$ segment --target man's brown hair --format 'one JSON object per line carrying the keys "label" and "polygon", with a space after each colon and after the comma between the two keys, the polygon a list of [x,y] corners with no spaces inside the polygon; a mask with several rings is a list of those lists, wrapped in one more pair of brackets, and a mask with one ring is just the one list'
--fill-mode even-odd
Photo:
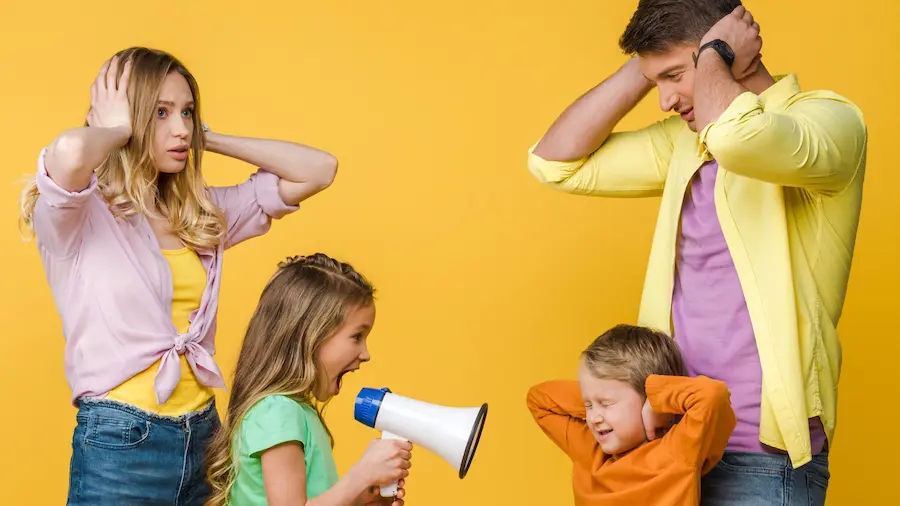
{"label": "man's brown hair", "polygon": [[714,24],[741,5],[741,0],[640,0],[637,8],[619,42],[621,49],[628,55],[658,53],[670,50],[673,46],[685,43],[698,43]]}
{"label": "man's brown hair", "polygon": [[687,372],[680,350],[674,340],[663,333],[644,327],[623,324],[615,326],[596,339],[582,354],[587,366],[595,376],[601,379],[611,379],[627,382],[641,394],[645,395],[645,382],[649,375],[685,376]]}

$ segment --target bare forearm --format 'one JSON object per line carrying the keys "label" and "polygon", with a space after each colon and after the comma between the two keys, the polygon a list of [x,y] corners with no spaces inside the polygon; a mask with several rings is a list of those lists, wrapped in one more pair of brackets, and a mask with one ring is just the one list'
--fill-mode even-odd
{"label": "bare forearm", "polygon": [[205,138],[207,151],[238,159],[266,170],[289,182],[300,183],[316,183],[328,185],[333,180],[337,167],[337,160],[333,155],[318,149],[295,143],[284,141],[233,136],[207,132]]}
{"label": "bare forearm", "polygon": [[113,150],[125,145],[128,141],[131,134],[130,129],[123,127],[106,128],[102,127],[82,127],[64,132],[57,137],[47,150],[46,167],[51,178],[59,185],[65,189],[72,192],[83,190],[90,182],[92,173],[109,155]]}
{"label": "bare forearm", "polygon": [[705,50],[699,57],[695,80],[694,105],[695,118],[698,132],[703,130],[707,125],[717,120],[733,101],[736,97],[749,90],[735,80],[732,71],[714,50]]}
{"label": "bare forearm", "polygon": [[642,75],[636,58],[632,58],[615,73],[570,105],[553,124],[535,148],[533,153],[547,160],[568,161],[580,159],[599,148],[622,118],[652,89],[652,83]]}
{"label": "bare forearm", "polygon": [[305,506],[355,506],[357,500],[362,494],[368,485],[363,483],[352,467],[337,483],[320,495],[307,501]]}

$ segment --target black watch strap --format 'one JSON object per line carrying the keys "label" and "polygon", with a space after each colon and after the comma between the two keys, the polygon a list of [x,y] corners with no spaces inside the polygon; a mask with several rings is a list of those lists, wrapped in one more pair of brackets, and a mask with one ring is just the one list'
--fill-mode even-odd
{"label": "black watch strap", "polygon": [[728,44],[720,39],[716,39],[703,44],[693,56],[695,68],[697,67],[699,56],[705,49],[714,49],[720,56],[729,68],[732,67],[735,59],[733,51]]}

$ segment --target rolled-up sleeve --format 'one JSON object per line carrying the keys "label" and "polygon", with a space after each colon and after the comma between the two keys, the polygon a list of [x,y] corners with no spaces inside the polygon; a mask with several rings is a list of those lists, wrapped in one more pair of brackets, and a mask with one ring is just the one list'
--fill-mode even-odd
{"label": "rolled-up sleeve", "polygon": [[89,185],[81,191],[71,192],[61,187],[50,177],[45,165],[47,148],[43,148],[39,156],[35,181],[39,193],[33,215],[33,223],[35,234],[41,245],[54,255],[64,257],[75,253],[80,245],[82,240],[85,222],[90,209],[89,202],[98,193],[98,177],[93,173]]}
{"label": "rolled-up sleeve", "polygon": [[767,111],[764,98],[751,92],[746,92],[738,96],[715,122],[709,124],[700,134],[699,157],[706,159],[713,158],[728,171],[747,177],[784,186],[799,187],[824,193],[838,193],[848,186],[865,162],[867,131],[862,112],[849,101],[831,92],[819,91],[795,96],[785,107]]}
{"label": "rolled-up sleeve", "polygon": [[265,234],[270,229],[272,219],[279,219],[299,209],[299,206],[291,206],[284,203],[279,194],[278,189],[279,178],[273,173],[260,169],[244,182],[238,185],[223,187],[210,187],[210,195],[214,202],[225,214],[227,227],[224,247],[229,248],[245,240]]}
{"label": "rolled-up sleeve", "polygon": [[673,116],[665,120],[657,122],[638,130],[612,133],[598,149],[582,159],[569,161],[547,160],[534,153],[534,145],[528,151],[528,170],[539,182],[565,192],[593,196],[630,197],[656,196],[662,193],[674,148],[674,140],[686,126],[679,116]]}

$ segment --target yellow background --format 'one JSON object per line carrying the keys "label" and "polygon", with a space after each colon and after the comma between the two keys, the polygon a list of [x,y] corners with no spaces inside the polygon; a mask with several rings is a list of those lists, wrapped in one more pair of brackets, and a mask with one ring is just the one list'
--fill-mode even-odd
{"label": "yellow background", "polygon": [[[415,453],[408,505],[571,504],[569,464],[533,423],[523,401],[527,387],[546,378],[574,376],[576,353],[605,328],[635,319],[658,203],[657,199],[620,201],[569,196],[541,187],[525,170],[526,150],[566,105],[623,63],[616,43],[637,1],[456,1],[314,2],[310,1],[52,2],[3,0],[0,10],[0,43],[3,162],[0,166],[0,252],[0,326],[4,348],[0,357],[0,505],[64,504],[74,414],[63,372],[61,327],[34,243],[23,243],[16,230],[17,179],[34,171],[38,151],[64,129],[81,124],[87,108],[89,84],[105,58],[129,44],[167,49],[185,62],[200,82],[206,122],[223,133],[291,139],[328,149],[342,161],[336,183],[267,235],[227,253],[220,311],[217,360],[230,377],[243,331],[265,281],[284,256],[323,251],[356,264],[379,288],[378,319],[371,341],[373,361],[345,382],[344,392],[329,407],[328,419],[337,437],[336,457],[343,472],[377,433],[353,421],[352,402],[360,386],[388,386],[400,394],[447,405],[490,404],[486,430],[469,476],[460,482],[448,465],[420,447]],[[833,454],[829,505],[884,505],[895,500],[900,453],[897,363],[900,347],[896,326],[900,222],[896,124],[900,9],[897,2],[816,0],[747,2],[762,26],[765,61],[773,72],[798,72],[804,88],[827,87],[854,100],[866,114],[871,136],[865,202],[847,303],[840,327],[845,353],[838,434]],[[211,154],[204,168],[212,184],[242,182],[252,168]],[[655,91],[623,124],[633,128],[660,117]]]}

